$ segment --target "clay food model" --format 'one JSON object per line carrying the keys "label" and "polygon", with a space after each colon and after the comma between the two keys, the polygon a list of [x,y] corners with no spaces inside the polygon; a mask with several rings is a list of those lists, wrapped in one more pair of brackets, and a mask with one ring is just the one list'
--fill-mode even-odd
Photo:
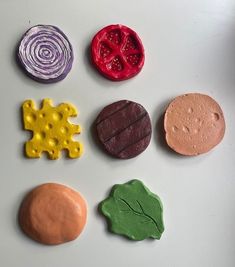
{"label": "clay food model", "polygon": [[96,120],[95,124],[98,138],[101,143],[106,151],[113,156],[122,159],[127,159],[135,157],[144,151],[147,147],[151,139],[152,130],[151,123],[149,116],[147,112],[143,106],[137,103],[127,100],[122,100],[111,104],[107,106],[101,111]]}
{"label": "clay food model", "polygon": [[223,113],[218,103],[209,96],[197,93],[192,93],[176,97],[169,105],[165,113],[164,122],[164,127],[166,135],[166,142],[173,150],[180,154],[189,156],[201,154],[207,152],[220,143],[223,138],[225,131],[225,122]]}
{"label": "clay food model", "polygon": [[68,39],[65,35],[61,30],[54,26],[48,25],[38,25],[29,29],[23,36],[20,42],[17,53],[19,63],[28,76],[29,76],[35,80],[44,83],[50,83],[57,82],[65,78],[71,69],[73,61],[73,50],[71,45]]}
{"label": "clay food model", "polygon": [[38,110],[35,109],[35,103],[31,100],[27,100],[23,103],[22,107],[23,111],[23,115],[24,129],[29,130],[33,132],[33,136],[31,140],[27,141],[25,147],[26,156],[30,158],[39,158],[42,152],[47,152],[49,159],[58,159],[60,155],[60,151],[64,149],[68,151],[68,157],[73,158],[80,157],[83,151],[83,147],[81,143],[73,140],[72,138],[74,134],[79,134],[81,130],[79,125],[75,125],[68,122],[68,117],[75,117],[77,114],[76,108],[72,105],[68,103],[63,103],[54,108],[52,105],[52,101],[49,99],[44,99],[42,103],[42,108]]}
{"label": "clay food model", "polygon": [[145,57],[144,53],[144,49],[141,41],[139,37],[136,32],[129,28],[123,25],[117,24],[119,25],[110,25],[104,28],[97,33],[94,37],[91,44],[91,53],[92,61],[94,65],[101,74],[107,78],[114,81],[119,81],[128,79],[138,74],[141,70],[144,64]]}
{"label": "clay food model", "polygon": [[137,180],[133,180],[129,182],[121,185],[118,184],[114,186],[108,198],[101,202],[100,209],[103,214],[107,219],[109,224],[109,230],[114,233],[126,236],[130,239],[138,241],[148,238],[160,239],[161,236],[164,230],[163,219],[163,211],[162,204],[158,196],[152,193],[141,181]]}
{"label": "clay food model", "polygon": [[64,185],[53,183],[47,183],[39,186],[34,189],[28,194],[27,194],[22,203],[19,212],[19,223],[21,228],[25,234],[34,240],[47,245],[56,245],[70,241],[71,241],[78,237],[82,231],[86,223],[87,211],[86,202],[80,194],[74,190]]}

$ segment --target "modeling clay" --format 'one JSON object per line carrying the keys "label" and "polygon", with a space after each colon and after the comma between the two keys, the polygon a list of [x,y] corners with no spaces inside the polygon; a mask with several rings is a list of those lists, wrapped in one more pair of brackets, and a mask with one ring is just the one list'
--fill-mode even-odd
{"label": "modeling clay", "polygon": [[87,215],[87,207],[86,202],[80,193],[64,185],[55,183],[47,183],[36,187],[26,195],[21,205],[19,212],[19,223],[21,228],[25,234],[34,240],[47,245],[55,245],[71,241],[78,237],[83,230],[86,223]]}
{"label": "modeling clay", "polygon": [[123,25],[118,24],[116,25],[110,25],[104,28],[97,33],[94,37],[91,44],[91,51],[92,61],[94,65],[102,75],[111,80],[115,81],[119,81],[123,80],[128,79],[138,74],[141,70],[144,64],[145,58],[143,45],[139,37],[136,32],[129,28]]}
{"label": "modeling clay", "polygon": [[101,202],[100,207],[102,213],[107,217],[109,224],[109,230],[117,234],[123,235],[133,240],[142,240],[148,238],[160,239],[161,236],[164,230],[163,220],[162,215],[163,211],[162,204],[158,196],[154,194],[147,188],[144,185],[141,181],[137,180],[133,180],[127,183],[115,185],[112,190],[108,198]]}
{"label": "modeling clay", "polygon": [[151,138],[152,130],[150,118],[148,113],[143,106],[135,102],[127,100],[122,100],[111,104],[107,106],[101,111],[96,120],[96,127],[98,138],[101,143],[107,152],[113,156],[119,158],[123,159],[127,159],[135,157],[144,151],[148,146],[150,142]]}
{"label": "modeling clay", "polygon": [[25,72],[32,78],[37,81],[44,83],[50,83],[59,81],[65,78],[71,69],[73,61],[73,50],[71,45],[68,39],[62,31],[56,27],[51,25],[38,25],[29,29],[23,36],[20,42],[17,54],[18,56],[18,60]]}
{"label": "modeling clay", "polygon": [[31,100],[26,100],[23,104],[23,115],[24,129],[32,131],[33,135],[32,139],[27,142],[25,147],[26,155],[31,158],[39,158],[42,152],[47,152],[50,159],[58,159],[60,155],[60,151],[64,149],[68,150],[68,156],[71,158],[75,158],[80,157],[83,151],[83,147],[81,143],[76,141],[72,140],[72,135],[80,133],[80,126],[72,124],[68,121],[68,117],[75,117],[77,114],[76,108],[72,105],[68,103],[63,103],[54,108],[52,105],[52,101],[49,99],[44,99],[42,103],[42,108],[38,110],[35,109],[35,103]]}
{"label": "modeling clay", "polygon": [[166,142],[173,150],[180,154],[189,156],[201,154],[207,152],[220,143],[223,138],[225,131],[225,122],[222,110],[216,101],[209,96],[197,93],[191,93],[176,97],[169,105],[165,113],[164,124],[166,135]]}

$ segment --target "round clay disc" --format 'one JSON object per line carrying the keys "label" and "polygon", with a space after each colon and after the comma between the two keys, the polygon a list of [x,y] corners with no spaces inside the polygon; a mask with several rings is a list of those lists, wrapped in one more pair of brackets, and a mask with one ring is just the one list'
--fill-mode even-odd
{"label": "round clay disc", "polygon": [[130,101],[126,100],[122,100],[111,104],[107,106],[101,111],[96,120],[96,127],[98,138],[101,143],[107,152],[113,156],[118,158],[125,159],[133,158],[141,153],[146,149],[149,144],[151,137],[152,130],[150,118],[147,112],[143,106],[137,103]]}
{"label": "round clay disc", "polygon": [[20,65],[27,75],[33,79],[39,82],[44,83],[52,83],[60,81],[64,79],[68,74],[71,70],[74,56],[72,46],[65,34],[58,28],[54,26],[50,25],[37,25],[32,27],[25,33],[21,39],[17,52],[18,61]]}
{"label": "round clay disc", "polygon": [[73,240],[79,236],[85,226],[87,214],[86,202],[80,194],[72,189],[63,185],[54,183],[47,183],[39,186],[34,189],[24,198],[19,211],[19,223],[24,233],[34,240],[47,245],[55,245],[67,242]]}
{"label": "round clay disc", "polygon": [[102,75],[111,80],[116,81],[120,81],[128,79],[133,77],[138,74],[141,70],[144,64],[145,58],[144,48],[140,38],[136,32],[128,27],[120,24],[115,25],[109,25],[100,30],[94,37],[91,44],[91,56],[93,64]]}
{"label": "round clay disc", "polygon": [[164,127],[166,135],[166,142],[173,150],[183,155],[191,156],[206,153],[218,144],[219,144],[223,137],[225,132],[225,122],[223,113],[218,103],[209,96],[197,93],[184,94],[186,95],[179,96],[172,101],[165,112],[164,123]]}

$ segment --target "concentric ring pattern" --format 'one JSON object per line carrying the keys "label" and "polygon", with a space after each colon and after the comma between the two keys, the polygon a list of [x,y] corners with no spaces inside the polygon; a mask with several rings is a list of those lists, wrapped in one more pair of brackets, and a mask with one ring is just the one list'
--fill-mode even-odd
{"label": "concentric ring pattern", "polygon": [[61,30],[54,26],[48,25],[38,25],[29,29],[24,35],[19,45],[18,52],[18,57],[19,61],[26,72],[30,76],[34,79],[40,82],[49,83],[56,82],[61,80],[65,78],[71,69],[73,61],[73,50],[71,45],[68,39],[65,35]]}

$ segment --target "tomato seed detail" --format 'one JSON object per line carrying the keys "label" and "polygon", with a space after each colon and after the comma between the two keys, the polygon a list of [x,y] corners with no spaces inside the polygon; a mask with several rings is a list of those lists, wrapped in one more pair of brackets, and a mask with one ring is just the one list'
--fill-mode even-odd
{"label": "tomato seed detail", "polygon": [[122,38],[121,31],[119,30],[113,30],[107,33],[107,39],[112,43],[116,45],[120,45],[122,40]]}
{"label": "tomato seed detail", "polygon": [[124,47],[124,51],[126,51],[126,52],[130,50],[135,50],[139,49],[138,44],[136,38],[133,37],[135,36],[129,35],[127,38],[127,39],[126,43]]}
{"label": "tomato seed detail", "polygon": [[112,53],[112,49],[104,42],[101,42],[100,47],[100,54],[101,58],[105,58],[111,54]]}
{"label": "tomato seed detail", "polygon": [[126,58],[128,63],[132,66],[137,66],[139,64],[141,57],[141,55],[139,54],[130,54],[129,56],[128,54]]}
{"label": "tomato seed detail", "polygon": [[118,56],[116,56],[108,65],[113,71],[118,72],[122,71],[124,68],[121,58]]}
{"label": "tomato seed detail", "polygon": [[141,41],[136,33],[129,28],[125,26],[121,25],[109,25],[96,34],[92,42],[92,56],[94,64],[101,73],[106,77],[112,80],[123,80],[128,79],[136,75],[142,69],[144,62],[144,50]]}

